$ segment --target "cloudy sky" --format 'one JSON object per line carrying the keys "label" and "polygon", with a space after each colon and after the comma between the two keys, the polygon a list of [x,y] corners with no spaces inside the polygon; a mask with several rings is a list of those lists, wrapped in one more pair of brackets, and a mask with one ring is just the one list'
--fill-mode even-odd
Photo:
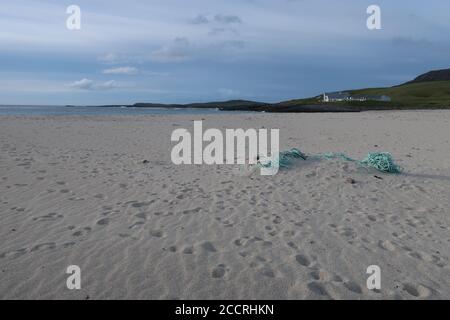
{"label": "cloudy sky", "polygon": [[[269,102],[316,95],[324,91],[377,86],[389,86],[403,82],[431,69],[450,68],[450,0],[409,1],[371,0],[130,0],[123,1],[105,0],[5,0],[0,2],[0,104],[125,104],[137,102],[163,102],[170,103],[233,99],[237,98]],[[382,29],[370,31],[366,28],[367,7],[373,4],[380,5],[382,12]],[[66,26],[67,15],[66,10],[69,5],[78,5],[81,9],[81,30],[68,30]]]}

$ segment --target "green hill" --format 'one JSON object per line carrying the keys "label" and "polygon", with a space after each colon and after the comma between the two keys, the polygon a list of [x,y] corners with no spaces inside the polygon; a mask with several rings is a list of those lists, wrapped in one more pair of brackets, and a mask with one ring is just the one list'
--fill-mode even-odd
{"label": "green hill", "polygon": [[434,70],[420,75],[413,80],[406,83],[406,84],[423,82],[440,81],[450,81],[450,69],[443,69],[439,70]]}
{"label": "green hill", "polygon": [[429,82],[416,82],[388,88],[375,88],[348,91],[352,94],[379,95],[386,95],[391,97],[392,101],[384,104],[393,106],[397,106],[400,108],[450,108],[450,81],[433,81]]}
{"label": "green hill", "polygon": [[346,101],[323,103],[320,96],[304,99],[299,99],[281,102],[278,105],[282,107],[290,107],[306,105],[330,105],[346,107],[359,110],[372,110],[395,109],[450,109],[450,81],[433,81],[429,82],[422,82],[410,83],[394,87],[380,88],[370,88],[355,90],[342,90],[353,95],[385,95],[390,97],[392,101]]}

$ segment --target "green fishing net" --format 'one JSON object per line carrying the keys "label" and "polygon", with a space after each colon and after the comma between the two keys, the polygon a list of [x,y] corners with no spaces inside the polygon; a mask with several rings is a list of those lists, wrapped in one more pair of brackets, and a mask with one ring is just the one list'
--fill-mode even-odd
{"label": "green fishing net", "polygon": [[297,159],[306,160],[307,158],[316,159],[338,159],[346,161],[355,162],[366,168],[373,168],[381,172],[388,173],[399,173],[403,170],[394,161],[390,153],[385,152],[369,153],[364,159],[360,161],[353,159],[342,153],[326,153],[308,156],[295,147],[289,150],[280,152],[278,157],[274,157],[260,161],[259,165],[267,168],[269,167],[273,167],[278,163],[278,168],[289,168],[292,164],[292,159]]}
{"label": "green fishing net", "polygon": [[277,163],[279,168],[286,168],[290,167],[292,162],[291,160],[294,159],[300,159],[305,160],[307,159],[306,155],[296,148],[293,148],[287,151],[283,151],[279,153],[278,157],[275,157],[259,159],[259,165],[266,168],[273,167],[274,167]]}
{"label": "green fishing net", "polygon": [[379,171],[389,173],[400,173],[401,169],[394,161],[390,153],[384,152],[379,153],[369,153],[366,158],[359,162],[361,165],[374,168]]}

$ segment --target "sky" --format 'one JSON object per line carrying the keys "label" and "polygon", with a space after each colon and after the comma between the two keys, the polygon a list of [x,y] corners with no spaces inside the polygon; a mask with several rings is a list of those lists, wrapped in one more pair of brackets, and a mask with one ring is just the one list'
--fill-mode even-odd
{"label": "sky", "polygon": [[[403,1],[381,0],[131,0],[124,1],[104,0],[3,0],[0,4],[0,104],[100,105],[105,104],[131,104],[137,102],[183,103],[237,99],[271,102],[314,96],[325,92],[370,87],[390,86],[405,82],[429,70],[450,68],[450,0],[415,0]],[[366,22],[369,17],[366,9],[371,5],[378,5],[381,10],[381,30],[368,30]],[[70,30],[65,23],[70,15],[66,11],[70,5],[77,5],[81,11],[81,30]]]}

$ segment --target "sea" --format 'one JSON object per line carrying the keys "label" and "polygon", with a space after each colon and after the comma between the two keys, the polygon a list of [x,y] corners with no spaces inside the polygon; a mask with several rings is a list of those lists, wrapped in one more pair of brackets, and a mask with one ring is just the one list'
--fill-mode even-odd
{"label": "sea", "polygon": [[0,105],[0,115],[34,115],[38,116],[53,115],[153,115],[184,114],[213,114],[234,112],[248,113],[244,111],[222,111],[216,108],[212,109],[202,108],[153,108],[131,107],[102,107],[70,106],[26,105],[28,106]]}

